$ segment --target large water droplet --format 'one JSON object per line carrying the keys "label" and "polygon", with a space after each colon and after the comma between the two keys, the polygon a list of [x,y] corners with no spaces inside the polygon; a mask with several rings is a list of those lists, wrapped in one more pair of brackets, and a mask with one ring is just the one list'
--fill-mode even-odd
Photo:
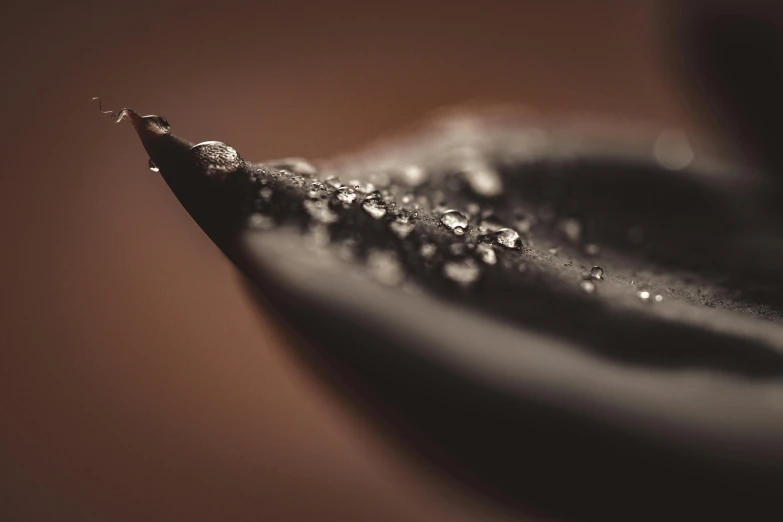
{"label": "large water droplet", "polygon": [[591,268],[590,274],[591,278],[598,280],[604,279],[603,278],[604,274],[604,270],[600,267],[599,266],[595,266]]}
{"label": "large water droplet", "polygon": [[481,271],[480,267],[476,261],[470,258],[454,261],[449,261],[444,264],[444,275],[461,286],[469,286],[476,282],[480,275]]}
{"label": "large water droplet", "polygon": [[223,180],[230,174],[240,169],[244,166],[244,162],[235,149],[221,142],[215,141],[206,141],[193,146],[190,150],[190,154],[197,166],[204,171],[206,175],[219,181]]}
{"label": "large water droplet", "polygon": [[363,210],[369,214],[372,218],[376,219],[380,219],[386,214],[387,210],[385,206],[378,196],[368,196],[362,204]]}
{"label": "large water droplet", "polygon": [[391,230],[398,238],[403,239],[407,237],[414,229],[415,227],[414,223],[412,223],[406,218],[400,217],[389,223],[389,226]]}
{"label": "large water droplet", "polygon": [[521,248],[521,240],[519,234],[515,230],[507,228],[503,228],[496,232],[494,236],[495,241],[502,246],[506,248],[513,249],[517,249]]}
{"label": "large water droplet", "polygon": [[462,234],[468,225],[468,219],[464,214],[456,210],[446,210],[441,216],[441,220],[442,224],[459,235],[462,235],[455,230],[460,227]]}
{"label": "large water droplet", "polygon": [[158,172],[160,171],[159,167],[155,164],[153,160],[150,158],[148,162],[148,166],[151,171],[154,172]]}
{"label": "large water droplet", "polygon": [[476,246],[476,252],[480,257],[483,262],[489,265],[495,265],[497,262],[497,256],[494,248],[490,245],[483,243],[481,243]]}

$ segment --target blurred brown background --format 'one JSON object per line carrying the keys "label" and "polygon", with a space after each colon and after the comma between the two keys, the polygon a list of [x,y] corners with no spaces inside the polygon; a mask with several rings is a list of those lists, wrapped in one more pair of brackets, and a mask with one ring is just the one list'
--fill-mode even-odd
{"label": "blurred brown background", "polygon": [[639,1],[571,2],[479,2],[424,0],[340,3],[312,2],[6,2],[2,7],[2,186],[0,190],[2,291],[0,331],[0,520],[427,520],[502,519],[497,509],[480,505],[465,492],[403,454],[297,362],[271,321],[261,316],[244,291],[237,273],[187,216],[159,177],[147,171],[145,154],[129,124],[111,125],[89,99],[100,94],[107,107],[164,115],[176,134],[193,141],[215,139],[228,142],[250,161],[292,155],[318,157],[354,149],[383,134],[403,129],[437,107],[466,101],[519,102],[546,112],[592,112],[670,124],[688,124],[658,50],[651,4]]}

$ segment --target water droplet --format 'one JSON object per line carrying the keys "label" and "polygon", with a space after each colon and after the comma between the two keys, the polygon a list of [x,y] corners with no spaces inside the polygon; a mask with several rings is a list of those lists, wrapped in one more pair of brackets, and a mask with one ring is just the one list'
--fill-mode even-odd
{"label": "water droplet", "polygon": [[155,164],[153,160],[150,158],[148,162],[148,166],[151,171],[154,172],[158,172],[160,171],[159,167]]}
{"label": "water droplet", "polygon": [[477,194],[484,197],[496,197],[503,193],[503,186],[502,181],[497,172],[487,166],[476,166],[466,170],[465,175],[471,189]]}
{"label": "water droplet", "polygon": [[406,218],[399,217],[395,220],[390,222],[389,226],[391,230],[398,238],[403,239],[407,237],[414,229],[415,225]]}
{"label": "water droplet", "polygon": [[372,218],[376,219],[380,219],[386,214],[387,210],[385,206],[376,194],[375,198],[371,196],[366,198],[362,204],[363,210],[369,214]]}
{"label": "water droplet", "polygon": [[502,228],[495,233],[494,238],[497,243],[506,248],[513,249],[517,249],[521,248],[521,240],[519,234],[515,230],[507,228]]}
{"label": "water droplet", "polygon": [[314,201],[312,200],[307,200],[303,202],[303,207],[312,218],[322,223],[336,223],[340,218],[333,212],[329,208],[325,201],[321,200]]}
{"label": "water droplet", "polygon": [[346,187],[340,187],[335,193],[336,197],[346,208],[356,200],[357,196],[354,190],[350,188]]}
{"label": "water droplet", "polygon": [[597,256],[600,252],[600,247],[597,245],[593,243],[588,243],[584,245],[584,250],[587,255],[592,256]]}
{"label": "water droplet", "polygon": [[585,292],[590,294],[595,292],[596,288],[594,283],[591,281],[586,280],[582,280],[580,283],[580,288]]}
{"label": "water droplet", "polygon": [[593,266],[590,272],[591,279],[592,278],[598,280],[600,280],[604,278],[604,271],[601,267],[597,266]]}
{"label": "water droplet", "polygon": [[394,254],[386,252],[377,251],[372,253],[368,256],[367,265],[370,272],[376,280],[385,285],[390,286],[395,286],[401,283],[404,278],[404,274],[403,270]]}
{"label": "water droplet", "polygon": [[[441,220],[442,224],[459,235],[464,232],[464,230],[468,225],[468,219],[464,214],[456,210],[446,210],[441,216]],[[457,227],[461,229],[461,233],[456,231]]]}
{"label": "water droplet", "polygon": [[494,248],[490,245],[483,243],[477,245],[476,252],[480,257],[483,262],[489,265],[495,265],[497,262],[497,256]]}
{"label": "water droplet", "polygon": [[573,218],[567,218],[559,221],[558,228],[563,235],[570,241],[574,243],[578,242],[580,240],[581,236],[582,227],[580,222]]}
{"label": "water droplet", "polygon": [[437,251],[437,245],[430,243],[426,243],[421,245],[420,250],[420,255],[426,259],[430,259],[434,256]]}
{"label": "water droplet", "polygon": [[219,141],[207,141],[194,145],[190,150],[191,157],[198,167],[204,171],[207,176],[216,180],[221,181],[244,166],[244,162],[235,149]]}
{"label": "water droplet", "polygon": [[476,282],[480,275],[481,270],[477,262],[471,258],[467,258],[462,260],[445,262],[443,270],[445,276],[461,286],[469,286]]}
{"label": "water droplet", "polygon": [[463,236],[465,232],[465,229],[462,227],[458,227],[460,226],[453,228],[453,233],[458,236]]}
{"label": "water droplet", "polygon": [[671,170],[681,170],[690,165],[695,156],[685,133],[680,130],[675,129],[671,129],[661,133],[657,138],[654,145],[654,155],[659,164],[664,168]]}
{"label": "water droplet", "polygon": [[657,302],[662,302],[663,298],[663,296],[659,294],[658,294],[654,296],[654,300]]}
{"label": "water droplet", "polygon": [[651,293],[649,291],[645,290],[639,290],[641,291],[637,291],[637,297],[644,302],[648,302],[649,301],[651,297]]}

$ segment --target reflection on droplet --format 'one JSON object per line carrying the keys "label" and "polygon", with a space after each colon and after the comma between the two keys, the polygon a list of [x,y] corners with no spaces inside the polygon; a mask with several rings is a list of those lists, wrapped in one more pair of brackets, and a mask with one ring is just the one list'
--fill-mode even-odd
{"label": "reflection on droplet", "polygon": [[661,133],[656,140],[654,146],[654,154],[656,159],[661,166],[670,170],[680,170],[685,168],[690,165],[694,158],[694,153],[688,140],[684,132],[676,129],[671,129]]}
{"label": "reflection on droplet", "polygon": [[206,141],[193,146],[190,150],[191,157],[195,163],[206,175],[215,180],[222,181],[230,174],[240,169],[244,166],[244,162],[235,149],[219,141]]}
{"label": "reflection on droplet", "polygon": [[400,217],[389,223],[390,230],[399,238],[402,239],[406,238],[414,229],[415,227],[414,223],[412,223],[406,218]]}
{"label": "reflection on droplet", "polygon": [[382,201],[380,201],[379,197],[376,195],[367,197],[362,204],[363,210],[369,214],[372,218],[376,219],[380,219],[386,214],[387,210],[385,206]]}
{"label": "reflection on droplet", "polygon": [[650,292],[646,290],[639,290],[641,291],[637,291],[637,297],[644,302],[648,302],[651,296]]}
{"label": "reflection on droplet", "polygon": [[591,294],[595,292],[596,288],[595,284],[591,281],[587,280],[582,280],[580,283],[580,288],[585,292]]}
{"label": "reflection on droplet", "polygon": [[497,262],[497,257],[496,253],[494,249],[491,245],[485,243],[481,243],[476,246],[476,252],[480,257],[483,262],[489,265],[495,265]]}
{"label": "reflection on droplet", "polygon": [[150,158],[148,162],[148,166],[150,170],[154,172],[158,172],[160,171],[159,167],[155,164],[153,160]]}
{"label": "reflection on droplet", "polygon": [[604,270],[601,267],[597,266],[593,266],[590,272],[590,276],[594,279],[599,280],[603,279],[604,274]]}
{"label": "reflection on droplet", "polygon": [[521,248],[521,240],[519,234],[515,230],[507,228],[502,228],[495,233],[494,238],[497,243],[506,248],[513,249],[517,249]]}
{"label": "reflection on droplet", "polygon": [[444,275],[461,286],[468,286],[476,282],[481,272],[481,270],[477,262],[470,258],[466,259],[446,262],[444,265]]}

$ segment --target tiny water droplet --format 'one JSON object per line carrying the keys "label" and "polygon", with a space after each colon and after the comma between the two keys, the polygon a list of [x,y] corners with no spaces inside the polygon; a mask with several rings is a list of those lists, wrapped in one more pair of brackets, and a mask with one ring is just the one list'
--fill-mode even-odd
{"label": "tiny water droplet", "polygon": [[592,278],[598,280],[602,280],[604,275],[604,271],[601,267],[597,266],[593,266],[590,272],[591,279]]}
{"label": "tiny water droplet", "polygon": [[657,294],[656,296],[655,294],[654,300],[657,302],[662,302],[663,298],[663,296],[659,294]]}
{"label": "tiny water droplet", "polygon": [[468,225],[468,219],[464,214],[456,210],[446,210],[441,216],[440,220],[442,224],[456,233],[456,228],[461,228],[463,234],[465,229]]}
{"label": "tiny water droplet", "polygon": [[592,281],[584,280],[580,282],[580,288],[585,292],[589,294],[590,294],[594,293],[596,289],[595,285]]}
{"label": "tiny water droplet", "polygon": [[453,228],[453,233],[458,236],[460,236],[464,235],[465,231],[463,227],[458,227],[460,226]]}
{"label": "tiny water droplet", "polygon": [[348,187],[340,187],[335,193],[337,198],[346,208],[356,200],[357,196],[354,190]]}
{"label": "tiny water droplet", "polygon": [[476,282],[480,275],[481,271],[480,267],[475,260],[468,258],[462,260],[445,262],[443,270],[445,276],[461,286],[469,286]]}
{"label": "tiny water droplet", "polygon": [[148,162],[148,166],[151,171],[154,172],[158,172],[160,171],[159,167],[155,164],[153,160],[150,158]]}
{"label": "tiny water droplet", "polygon": [[508,228],[502,228],[495,233],[494,238],[497,243],[506,248],[513,249],[517,249],[521,248],[521,240],[519,234],[515,230]]}
{"label": "tiny water droplet", "polygon": [[485,243],[481,243],[476,246],[476,251],[479,256],[483,262],[489,265],[495,265],[497,262],[497,256],[495,251],[493,247]]}
{"label": "tiny water droplet", "polygon": [[371,196],[366,198],[362,204],[362,209],[366,212],[374,219],[380,219],[386,214],[387,210],[384,204],[380,200],[378,196],[373,197]]}
{"label": "tiny water droplet", "polygon": [[398,218],[395,220],[390,222],[389,226],[391,231],[399,238],[402,239],[406,238],[414,229],[415,225],[405,218]]}

